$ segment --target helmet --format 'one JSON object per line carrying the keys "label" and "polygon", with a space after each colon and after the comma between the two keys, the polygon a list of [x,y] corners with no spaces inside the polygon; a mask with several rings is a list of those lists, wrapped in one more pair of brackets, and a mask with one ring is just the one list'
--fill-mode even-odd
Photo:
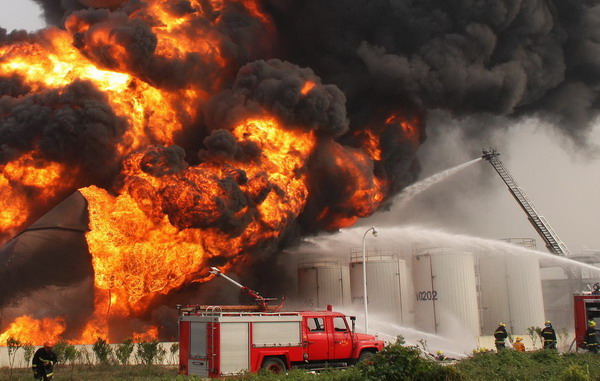
{"label": "helmet", "polygon": [[505,327],[507,325],[503,322],[499,322],[499,326]]}
{"label": "helmet", "polygon": [[442,350],[438,350],[437,353],[439,355],[443,354],[443,351]]}
{"label": "helmet", "polygon": [[516,338],[517,343],[518,341],[522,341],[523,340],[522,337],[518,336]]}
{"label": "helmet", "polygon": [[475,354],[480,352],[480,349],[479,348],[475,348],[474,350],[473,348],[473,353]]}
{"label": "helmet", "polygon": [[588,323],[589,326],[592,327],[596,326],[596,322],[594,320],[590,320]]}
{"label": "helmet", "polygon": [[48,348],[52,348],[54,345],[55,344],[51,341],[48,341],[44,342],[43,346]]}
{"label": "helmet", "polygon": [[551,325],[551,321],[547,320],[546,322],[545,320],[545,325],[547,326]]}

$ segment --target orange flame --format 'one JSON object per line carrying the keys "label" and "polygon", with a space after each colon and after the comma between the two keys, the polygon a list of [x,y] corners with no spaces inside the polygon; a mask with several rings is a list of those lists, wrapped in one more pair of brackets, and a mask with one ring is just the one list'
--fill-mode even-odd
{"label": "orange flame", "polygon": [[363,144],[364,148],[373,160],[381,160],[382,156],[381,148],[379,147],[380,141],[380,137],[370,130],[363,130],[359,136],[363,136]]}
{"label": "orange flame", "polygon": [[[0,46],[0,72],[7,76],[15,75],[34,93],[50,90],[60,90],[76,81],[88,81],[103,94],[114,113],[124,121],[127,129],[117,148],[119,162],[123,162],[119,189],[109,191],[93,185],[80,189],[88,203],[90,232],[85,233],[94,271],[95,310],[73,343],[93,343],[99,337],[109,340],[118,321],[124,317],[142,316],[157,296],[167,294],[191,282],[202,282],[214,277],[207,272],[209,260],[218,257],[223,271],[245,259],[246,254],[277,239],[305,208],[309,194],[306,167],[317,141],[316,133],[296,130],[262,114],[235,124],[230,131],[239,146],[254,148],[250,159],[229,158],[192,165],[173,173],[154,176],[143,168],[149,150],[171,145],[190,122],[199,120],[201,105],[223,87],[225,79],[239,64],[229,48],[230,41],[221,33],[222,10],[229,6],[253,16],[261,29],[272,30],[273,23],[254,0],[189,0],[194,12],[176,17],[165,10],[172,0],[153,0],[128,15],[128,20],[145,20],[156,37],[156,45],[148,55],[155,60],[200,60],[206,64],[206,78],[166,90],[159,79],[146,77],[128,53],[126,44],[112,30],[109,19],[92,25],[79,14],[73,14],[65,21],[66,30],[47,28],[30,41]],[[380,206],[388,187],[386,180],[373,175],[374,165],[382,159],[380,131],[385,128],[401,128],[404,138],[419,143],[418,124],[391,115],[380,129],[364,130],[355,136],[361,148],[348,148],[334,141],[330,143],[335,169],[348,180],[344,198],[333,208],[325,208],[319,218],[334,229],[351,225],[360,217],[368,216]],[[0,234],[12,234],[28,222],[33,206],[46,205],[61,193],[82,185],[76,182],[78,172],[64,164],[41,160],[35,150],[3,166],[0,178]],[[69,327],[61,317],[38,320],[26,315],[13,321],[0,336],[0,346],[9,337],[38,344],[46,340],[58,340]],[[148,326],[133,335],[137,341],[158,338],[158,327]],[[309,80],[303,83],[300,93],[306,97],[318,84]],[[198,26],[201,32],[189,33],[190,24]]]}
{"label": "orange flame", "polygon": [[29,211],[33,205],[45,205],[57,194],[73,186],[72,176],[66,176],[66,168],[61,164],[38,159],[33,152],[29,152],[1,167],[2,171],[0,178],[0,231],[6,235],[13,234],[29,220]]}
{"label": "orange flame", "polygon": [[6,345],[8,339],[13,338],[24,343],[29,343],[33,345],[42,345],[46,340],[54,341],[58,341],[65,330],[65,324],[63,318],[46,318],[39,320],[27,315],[16,318],[0,336],[0,345]]}
{"label": "orange flame", "polygon": [[350,196],[339,203],[339,209],[344,210],[334,220],[328,228],[332,230],[352,225],[360,217],[365,217],[371,215],[379,206],[383,200],[387,183],[383,180],[371,175],[373,171],[364,169],[373,166],[372,160],[361,150],[355,150],[336,145],[335,161],[339,168],[338,170],[347,174],[347,178],[352,179],[345,185],[349,188],[347,192]]}
{"label": "orange flame", "polygon": [[307,94],[316,86],[315,82],[311,81],[306,81],[303,86],[300,92],[302,95],[306,95]]}
{"label": "orange flame", "polygon": [[387,126],[392,126],[396,125],[400,127],[404,134],[404,139],[418,145],[421,131],[418,126],[419,126],[419,122],[416,118],[413,120],[408,120],[404,117],[400,117],[397,113],[393,113],[387,118],[385,122]]}
{"label": "orange flame", "polygon": [[[155,295],[168,293],[188,282],[208,277],[206,259],[216,255],[234,260],[241,253],[274,237],[299,214],[305,204],[308,193],[304,175],[301,171],[315,143],[314,134],[284,130],[274,119],[252,119],[239,124],[232,133],[241,142],[254,142],[263,152],[252,163],[234,162],[227,164],[245,172],[248,182],[239,186],[246,195],[267,192],[264,198],[255,200],[257,210],[245,230],[234,236],[217,228],[181,229],[173,225],[168,216],[153,206],[148,196],[156,197],[168,187],[182,187],[179,193],[183,203],[187,194],[182,179],[193,179],[192,183],[202,185],[203,195],[218,203],[227,196],[214,180],[223,175],[223,165],[202,164],[188,169],[177,175],[154,177],[140,170],[143,154],[133,154],[124,166],[128,179],[122,193],[115,198],[104,190],[93,186],[81,189],[89,204],[90,230],[86,235],[94,269],[96,290],[111,290],[111,314],[141,313]],[[106,309],[106,301],[96,303],[96,316]],[[210,208],[211,202],[200,202],[202,206]],[[144,183],[144,192],[138,187]],[[244,214],[248,207],[238,211]]]}

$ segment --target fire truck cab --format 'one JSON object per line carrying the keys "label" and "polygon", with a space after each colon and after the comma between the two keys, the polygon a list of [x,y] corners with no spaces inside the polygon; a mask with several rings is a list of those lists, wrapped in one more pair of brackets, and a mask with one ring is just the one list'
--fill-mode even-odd
{"label": "fire truck cab", "polygon": [[597,332],[600,325],[600,292],[595,291],[593,292],[583,293],[574,295],[574,311],[575,333],[575,338],[578,348],[584,348],[584,341],[586,330],[588,325],[588,321],[592,320],[596,322]]}
{"label": "fire truck cab", "polygon": [[350,325],[346,315],[331,311],[274,312],[229,312],[221,311],[217,308],[205,310],[184,308],[180,310],[179,325],[179,337],[180,349],[179,368],[181,374],[213,378],[238,374],[244,371],[256,372],[260,369],[267,369],[275,373],[283,372],[291,368],[301,368],[342,367],[350,365],[381,350],[385,344],[373,336],[354,332],[353,317]]}

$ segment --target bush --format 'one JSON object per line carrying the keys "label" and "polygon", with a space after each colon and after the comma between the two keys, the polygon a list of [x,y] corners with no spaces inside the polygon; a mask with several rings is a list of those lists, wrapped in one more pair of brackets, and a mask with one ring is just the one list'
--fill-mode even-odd
{"label": "bush", "polygon": [[152,364],[156,362],[160,362],[165,357],[166,351],[161,347],[159,342],[156,339],[149,342],[143,341],[137,344],[137,352],[136,354],[141,363],[148,365]]}
{"label": "bush", "polygon": [[438,380],[443,381],[460,380],[464,379],[462,375],[458,370],[451,366],[443,366],[423,357],[421,350],[416,347],[406,347],[397,343],[388,346],[374,356],[370,358],[368,362],[358,363],[357,368],[365,380],[429,380],[434,381]]}
{"label": "bush", "polygon": [[110,358],[112,354],[112,349],[108,343],[102,338],[98,337],[97,341],[93,345],[92,349],[95,354],[97,359],[99,363],[105,365],[110,363]]}
{"label": "bush", "polygon": [[65,349],[64,347],[63,357],[65,362],[70,364],[73,365],[78,358],[79,358],[80,354],[73,344],[66,344]]}
{"label": "bush", "polygon": [[57,357],[57,361],[60,363],[65,363],[66,359],[66,349],[69,344],[65,341],[60,340],[62,341],[57,342],[52,349],[54,353],[55,353]]}
{"label": "bush", "polygon": [[562,381],[591,381],[591,377],[581,366],[575,365],[571,365],[565,369],[562,373],[560,379]]}
{"label": "bush", "polygon": [[549,364],[560,362],[562,361],[561,355],[555,350],[549,349],[545,349],[547,350],[541,349],[543,350],[534,351],[529,353],[530,358],[538,363]]}
{"label": "bush", "polygon": [[14,338],[11,336],[6,340],[8,350],[9,366],[10,371],[9,375],[9,379],[13,378],[12,377],[12,371],[14,366],[14,362],[16,357],[16,353],[21,346],[23,344],[19,340]]}
{"label": "bush", "polygon": [[25,364],[29,365],[35,351],[35,347],[30,343],[28,342],[22,344],[23,352],[23,358],[25,362]]}
{"label": "bush", "polygon": [[179,349],[179,343],[173,343],[170,348],[171,360],[172,363],[175,364],[179,361],[177,361],[177,356]]}
{"label": "bush", "polygon": [[592,353],[571,353],[561,354],[553,350],[542,350],[522,353],[511,350],[505,350],[498,354],[490,353],[478,354],[471,358],[461,360],[456,367],[470,380],[517,380],[521,381],[556,380],[585,380],[600,379],[600,356]]}
{"label": "bush", "polygon": [[74,345],[70,344],[67,344],[64,349],[64,353],[63,354],[65,363],[68,363],[70,366],[70,379],[73,379],[73,375],[75,363],[77,359],[81,358],[81,352],[80,352],[76,349]]}
{"label": "bush", "polygon": [[134,348],[134,344],[132,340],[130,339],[126,339],[122,344],[118,345],[115,351],[115,354],[117,358],[122,365],[127,365],[130,357],[133,352]]}

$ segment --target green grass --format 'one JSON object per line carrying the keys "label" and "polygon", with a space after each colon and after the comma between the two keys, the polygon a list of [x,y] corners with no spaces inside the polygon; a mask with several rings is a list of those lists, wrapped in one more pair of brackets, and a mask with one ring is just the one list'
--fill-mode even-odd
{"label": "green grass", "polygon": [[[370,381],[464,381],[468,380],[503,381],[536,381],[540,380],[557,381],[600,381],[600,354],[580,353],[559,354],[554,351],[539,351],[522,353],[511,350],[506,350],[499,353],[481,353],[458,362],[454,365],[443,365],[424,358],[418,348],[395,344],[389,346],[366,362],[344,370],[334,370],[317,373],[296,370],[280,375],[274,375],[262,373],[254,374],[248,373],[234,378],[241,381]],[[71,376],[71,368],[67,366],[58,366],[55,372],[55,381],[71,380],[78,381],[147,380],[151,381],[166,380],[193,380],[198,378],[178,376],[176,366],[141,365],[106,365],[102,366],[76,365]],[[32,372],[28,369],[18,369],[13,371],[11,381],[32,380]],[[0,371],[0,380],[9,380],[9,369],[3,367]]]}
{"label": "green grass", "polygon": [[600,355],[589,353],[575,353],[559,354],[555,351],[549,350],[543,350],[522,353],[510,350],[506,350],[499,353],[484,353],[478,354],[473,357],[459,362],[456,367],[468,380],[504,380],[534,381],[541,380],[555,381],[566,380],[600,380]]}
{"label": "green grass", "polygon": [[[79,365],[74,368],[72,375],[70,367],[58,365],[55,369],[54,381],[85,381],[92,380],[96,381],[131,380],[148,380],[152,381],[167,380],[198,380],[198,378],[181,376],[177,375],[177,367],[169,366],[168,367],[155,365],[148,366],[144,365],[105,365],[87,366]],[[10,381],[34,381],[31,369],[14,369]],[[9,368],[0,368],[0,380],[9,381]]]}

